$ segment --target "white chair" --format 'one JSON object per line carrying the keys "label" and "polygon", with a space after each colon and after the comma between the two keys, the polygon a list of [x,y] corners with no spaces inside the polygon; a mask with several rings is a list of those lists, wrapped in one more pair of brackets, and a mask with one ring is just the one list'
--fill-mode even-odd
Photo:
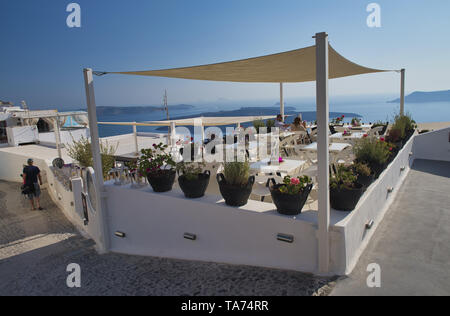
{"label": "white chair", "polygon": [[376,127],[372,129],[368,132],[368,136],[371,137],[377,137],[381,136],[381,133],[384,127],[383,126],[379,126],[377,127]]}
{"label": "white chair", "polygon": [[278,183],[282,183],[284,178],[284,177],[276,175],[259,174],[255,176],[255,182],[253,186],[252,193],[252,194],[256,196],[263,202],[264,202],[265,198],[271,196],[270,190],[269,188],[271,179],[273,178]]}

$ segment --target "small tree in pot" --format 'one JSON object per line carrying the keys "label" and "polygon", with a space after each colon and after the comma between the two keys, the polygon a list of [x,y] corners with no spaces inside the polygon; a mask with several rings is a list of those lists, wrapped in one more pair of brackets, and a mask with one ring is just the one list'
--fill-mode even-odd
{"label": "small tree in pot", "polygon": [[177,171],[179,175],[178,182],[186,198],[198,198],[203,197],[208,186],[211,174],[209,170],[204,170],[205,164],[203,163],[183,162],[177,163]]}
{"label": "small tree in pot", "polygon": [[360,198],[363,193],[363,186],[357,182],[357,177],[354,173],[352,168],[341,165],[340,164],[337,168],[333,166],[334,172],[330,179],[330,203],[332,208],[336,210],[346,211],[350,211],[354,210]]}
{"label": "small tree in pot", "polygon": [[243,162],[227,162],[224,166],[224,173],[217,174],[217,179],[221,193],[227,205],[234,206],[242,206],[247,204],[255,180],[255,176],[250,176],[250,166],[248,161]]}
{"label": "small tree in pot", "polygon": [[272,179],[273,186],[270,187],[271,196],[273,201],[276,206],[279,213],[285,215],[296,215],[300,214],[303,207],[313,186],[312,184],[312,180],[310,177],[306,176],[295,178],[291,178],[290,176],[286,176],[282,184],[276,184],[274,179]]}
{"label": "small tree in pot", "polygon": [[177,166],[171,155],[164,152],[169,147],[160,143],[158,145],[154,144],[152,149],[141,149],[141,156],[138,160],[139,168],[140,173],[146,176],[150,184],[155,192],[166,192],[172,190],[173,184],[175,180],[176,172],[173,167]]}

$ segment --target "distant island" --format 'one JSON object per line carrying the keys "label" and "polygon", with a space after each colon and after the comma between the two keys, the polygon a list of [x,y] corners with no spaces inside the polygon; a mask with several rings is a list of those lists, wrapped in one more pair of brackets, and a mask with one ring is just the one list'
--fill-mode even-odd
{"label": "distant island", "polygon": [[[438,102],[450,102],[450,90],[447,90],[443,91],[437,91],[425,92],[417,91],[412,93],[405,97],[405,102],[410,103],[415,103]],[[400,103],[400,98],[398,98],[398,99],[390,101],[387,102],[389,103]]]}
{"label": "distant island", "polygon": [[[163,111],[166,109],[162,106],[123,106],[119,107],[111,106],[97,106],[97,115],[101,116],[106,115],[110,115],[135,114],[147,114],[148,112]],[[194,108],[194,105],[180,104],[178,105],[168,105],[169,110],[188,110]]]}

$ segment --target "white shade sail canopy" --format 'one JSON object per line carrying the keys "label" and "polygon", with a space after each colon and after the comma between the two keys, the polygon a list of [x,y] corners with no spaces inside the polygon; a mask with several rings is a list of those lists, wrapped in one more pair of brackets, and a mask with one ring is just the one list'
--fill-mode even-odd
{"label": "white shade sail canopy", "polygon": [[[316,47],[312,46],[304,48],[276,54],[241,60],[207,65],[179,68],[160,70],[115,72],[95,72],[96,74],[101,75],[110,73],[119,74],[149,76],[213,81],[274,83],[285,82],[307,82],[316,80]],[[370,73],[393,71],[369,68],[361,66],[346,59],[329,46],[329,77],[330,79]]]}
{"label": "white shade sail canopy", "polygon": [[237,117],[199,117],[183,119],[173,120],[155,121],[151,121],[139,123],[133,122],[98,122],[98,124],[109,125],[137,126],[169,126],[173,123],[178,126],[220,126],[233,125],[260,120],[274,119],[277,116],[241,116]]}

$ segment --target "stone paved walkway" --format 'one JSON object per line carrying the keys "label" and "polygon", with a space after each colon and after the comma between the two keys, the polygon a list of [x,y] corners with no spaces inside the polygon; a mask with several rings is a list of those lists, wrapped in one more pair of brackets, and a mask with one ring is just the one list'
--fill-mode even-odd
{"label": "stone paved walkway", "polygon": [[[100,255],[95,252],[93,242],[82,237],[51,201],[44,189],[42,205],[47,209],[42,212],[31,212],[27,201],[21,197],[18,189],[19,185],[0,181],[0,295],[185,295],[189,296],[204,295],[236,296],[241,295],[324,295],[329,293],[333,285],[332,278],[318,278],[308,274],[250,267],[134,256],[130,256],[114,254]],[[66,286],[67,273],[66,268],[69,263],[78,263],[81,267],[81,288],[71,289]]]}
{"label": "stone paved walkway", "polygon": [[[421,160],[416,160],[395,200],[360,259],[356,267],[350,276],[339,281],[331,294],[338,296],[361,295],[450,295],[450,162],[444,162]],[[379,263],[381,270],[381,288],[368,288],[366,281],[369,274],[366,270],[370,263]]]}

